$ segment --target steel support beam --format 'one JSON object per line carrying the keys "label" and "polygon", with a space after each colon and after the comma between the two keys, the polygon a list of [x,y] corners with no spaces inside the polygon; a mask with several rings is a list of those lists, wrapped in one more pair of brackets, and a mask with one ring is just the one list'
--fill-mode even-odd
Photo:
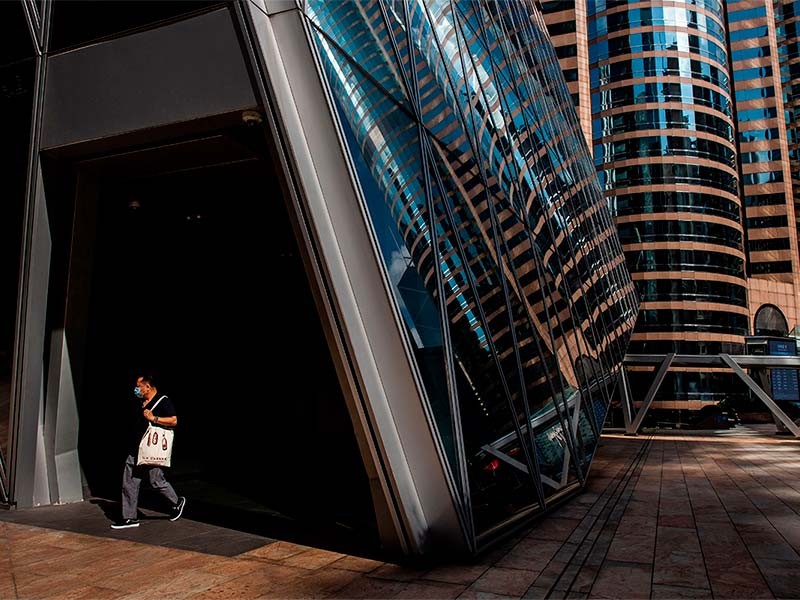
{"label": "steel support beam", "polygon": [[675,357],[675,353],[668,353],[663,359],[658,369],[654,380],[651,385],[639,410],[630,426],[626,428],[626,435],[637,435],[639,429],[671,365]]}
{"label": "steel support beam", "polygon": [[720,354],[720,357],[748,387],[769,409],[778,420],[796,437],[800,437],[800,428],[784,413],[773,399],[742,369],[734,358],[727,354]]}
{"label": "steel support beam", "polygon": [[633,417],[635,410],[632,400],[627,374],[627,373],[623,364],[620,369],[619,376],[620,395],[624,421],[626,432],[630,429],[633,421]]}

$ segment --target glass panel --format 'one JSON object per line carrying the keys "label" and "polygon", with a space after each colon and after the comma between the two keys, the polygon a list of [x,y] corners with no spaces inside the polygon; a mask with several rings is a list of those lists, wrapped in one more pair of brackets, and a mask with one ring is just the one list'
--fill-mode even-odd
{"label": "glass panel", "polygon": [[385,25],[381,4],[378,0],[346,1],[310,0],[307,5],[307,13],[324,35],[317,34],[320,39],[327,37],[326,44],[335,47],[361,68],[358,78],[371,79],[383,92],[392,96],[399,103],[408,106],[405,84],[389,30]]}
{"label": "glass panel", "polygon": [[417,124],[391,99],[375,86],[325,37],[315,30],[315,37],[330,84],[333,90],[346,138],[390,280],[425,387],[429,402],[454,476],[458,477],[459,470],[457,461],[445,366],[442,329],[436,293],[436,281],[424,178]]}
{"label": "glass panel", "polygon": [[[472,214],[474,209],[459,192],[453,172],[437,161],[435,192],[437,221],[441,227],[439,239],[442,272],[448,274],[447,305],[454,350],[454,361],[458,370],[462,388],[459,395],[466,458],[469,471],[475,529],[480,533],[535,503],[537,498],[531,473],[534,466],[530,457],[532,446],[528,438],[517,350],[518,343],[533,344],[527,328],[522,332],[523,340],[513,338],[505,294],[499,293],[502,288],[493,238],[495,233],[490,223],[475,224]],[[536,386],[525,392],[532,398],[548,397],[549,393],[545,388],[547,382],[538,359],[530,371],[539,375],[528,380]],[[487,445],[525,465],[528,473],[512,466],[487,450]],[[521,443],[517,432],[517,426],[524,435]],[[515,296],[509,298],[513,308],[517,301]],[[520,325],[528,323],[523,316]]]}
{"label": "glass panel", "polygon": [[[387,266],[392,272],[392,255],[415,267],[415,295],[394,286],[413,339],[429,319],[418,317],[428,305],[438,318],[429,331],[449,334],[449,347],[435,340],[432,346],[453,352],[437,365],[453,365],[459,419],[452,432],[460,433],[475,528],[480,535],[538,501],[539,469],[547,496],[578,480],[587,470],[607,408],[608,385],[625,351],[638,307],[634,287],[622,260],[622,251],[555,53],[534,2],[441,2],[386,0],[359,3],[311,1],[313,17],[335,41],[319,34],[316,39],[339,110]],[[391,91],[393,78],[408,86],[408,101],[419,103],[408,112]],[[357,68],[333,46],[340,46],[358,66],[380,54],[379,70]],[[386,50],[387,31],[364,28],[385,22],[393,33],[392,54]],[[429,395],[445,379],[446,369],[425,382]],[[612,121],[597,126],[623,128],[628,123]],[[420,141],[426,153],[425,163],[419,162]],[[619,149],[620,154],[640,151],[634,146]],[[441,423],[455,414],[442,412]],[[375,50],[361,58],[362,48]]]}
{"label": "glass panel", "polygon": [[223,6],[225,2],[215,1],[187,0],[164,0],[145,2],[137,0],[122,0],[110,2],[99,2],[92,0],[54,1],[51,10],[51,31],[49,43],[49,51],[58,51],[166,20],[182,16],[192,12],[216,6]]}
{"label": "glass panel", "polygon": [[10,390],[15,338],[16,309],[20,264],[20,250],[23,227],[24,204],[26,189],[28,148],[29,144],[35,67],[35,59],[28,59],[0,68],[0,113],[2,117],[2,142],[0,146],[0,179],[5,187],[0,204],[0,225],[2,229],[0,236],[0,279],[4,282],[0,288],[0,453],[8,459]]}

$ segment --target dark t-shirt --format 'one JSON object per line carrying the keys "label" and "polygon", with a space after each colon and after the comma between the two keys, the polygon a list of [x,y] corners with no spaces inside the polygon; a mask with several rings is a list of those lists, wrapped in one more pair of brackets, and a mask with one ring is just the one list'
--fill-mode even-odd
{"label": "dark t-shirt", "polygon": [[[129,450],[132,456],[137,456],[139,444],[147,428],[149,423],[142,414],[143,410],[148,409],[152,410],[153,414],[158,417],[167,417],[176,416],[174,405],[170,398],[163,394],[157,393],[146,406],[142,406],[141,399],[135,398],[132,407],[131,423],[136,425],[131,427]],[[161,398],[164,398],[159,402],[157,401]],[[152,405],[156,405],[154,410]]]}

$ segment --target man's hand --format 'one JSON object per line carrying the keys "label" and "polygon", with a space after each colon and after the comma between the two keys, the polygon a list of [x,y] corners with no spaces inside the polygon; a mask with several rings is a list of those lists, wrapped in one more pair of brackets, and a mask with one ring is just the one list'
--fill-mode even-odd
{"label": "man's hand", "polygon": [[[158,417],[157,425],[165,427],[173,427],[177,426],[177,416],[172,416],[170,417]],[[154,423],[156,418],[153,414],[151,410],[145,409],[143,413],[144,418],[148,421]]]}

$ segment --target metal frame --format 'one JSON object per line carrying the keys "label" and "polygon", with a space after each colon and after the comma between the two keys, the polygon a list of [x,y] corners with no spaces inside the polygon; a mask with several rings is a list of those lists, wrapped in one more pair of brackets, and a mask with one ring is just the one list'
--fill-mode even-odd
{"label": "metal frame", "polygon": [[[748,368],[785,368],[800,369],[800,357],[751,355],[738,355],[732,356],[728,354],[710,355],[681,355],[671,353],[664,355],[626,355],[620,373],[620,390],[623,415],[625,423],[626,435],[637,435],[643,421],[671,366],[692,367],[702,366],[715,368],[726,367],[733,371],[782,424],[796,437],[800,438],[800,429],[770,396],[743,369]],[[635,408],[631,395],[625,365],[646,366],[656,366],[654,379],[638,411]]]}

